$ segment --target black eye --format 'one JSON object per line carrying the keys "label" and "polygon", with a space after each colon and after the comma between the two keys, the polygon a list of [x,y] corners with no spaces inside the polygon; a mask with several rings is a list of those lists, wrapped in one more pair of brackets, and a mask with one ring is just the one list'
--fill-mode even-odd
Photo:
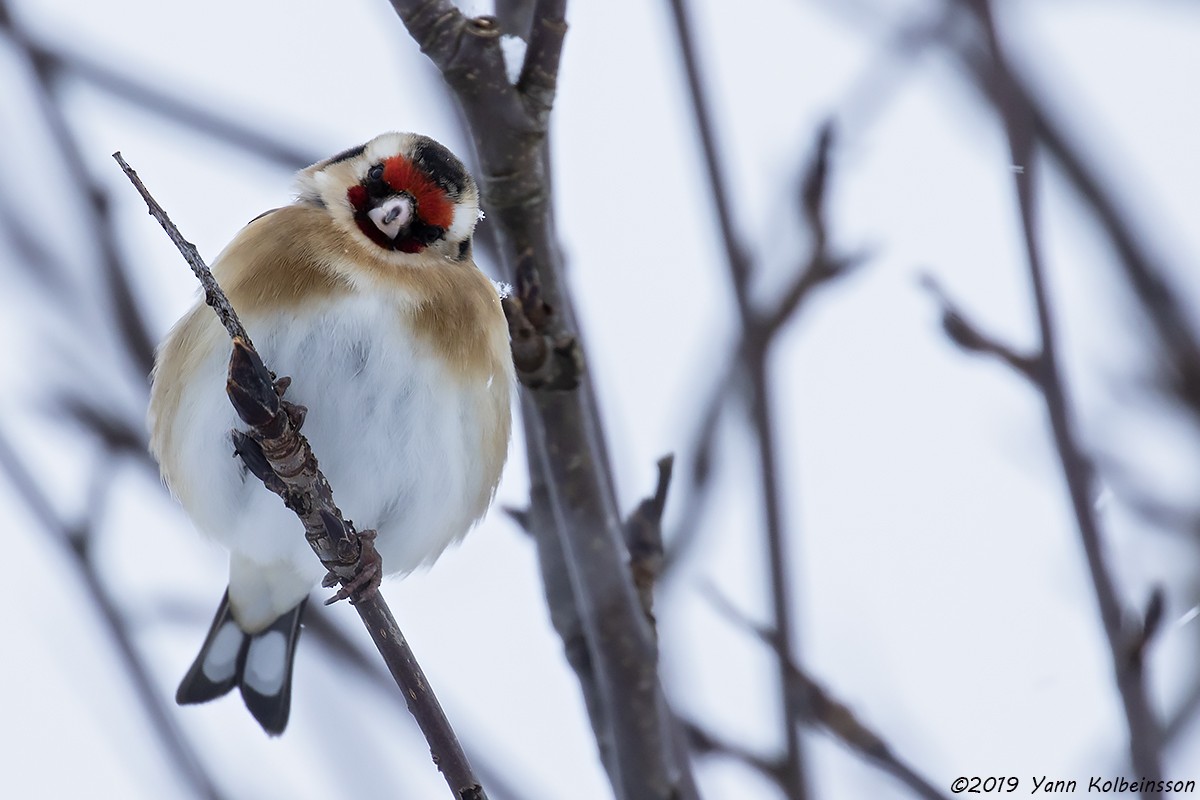
{"label": "black eye", "polygon": [[382,180],[384,169],[382,165],[376,165],[371,168],[367,174],[368,179],[373,182]]}

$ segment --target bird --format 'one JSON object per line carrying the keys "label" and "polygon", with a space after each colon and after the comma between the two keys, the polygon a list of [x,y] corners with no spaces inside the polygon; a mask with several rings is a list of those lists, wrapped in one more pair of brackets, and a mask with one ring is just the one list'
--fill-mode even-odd
{"label": "bird", "polygon": [[[308,409],[302,426],[340,507],[359,529],[371,529],[384,574],[405,574],[432,562],[482,518],[494,497],[509,447],[514,370],[499,288],[473,262],[472,236],[481,216],[478,187],[460,160],[447,148],[423,134],[387,132],[298,172],[294,203],[261,214],[245,226],[214,260],[212,271],[262,357],[278,375],[291,377],[287,399]],[[326,570],[308,546],[301,523],[234,453],[234,433],[241,425],[225,393],[231,342],[214,313],[199,300],[171,329],[156,351],[148,416],[150,446],[164,481],[199,531],[229,551],[229,583],[200,651],[177,691],[179,705],[208,702],[238,688],[248,710],[269,735],[282,735],[290,715],[293,665],[306,599]]]}

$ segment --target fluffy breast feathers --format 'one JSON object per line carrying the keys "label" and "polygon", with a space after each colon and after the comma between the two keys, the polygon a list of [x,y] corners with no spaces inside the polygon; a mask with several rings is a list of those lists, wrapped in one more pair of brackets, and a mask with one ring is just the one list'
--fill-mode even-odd
{"label": "fluffy breast feathers", "polygon": [[[412,345],[444,365],[446,376],[466,391],[486,398],[487,409],[483,443],[479,455],[483,473],[495,476],[475,516],[483,514],[504,462],[509,436],[509,394],[513,378],[506,323],[495,287],[468,258],[456,261],[434,253],[412,254],[402,266],[372,251],[334,224],[326,211],[318,206],[299,203],[264,214],[244,228],[218,258],[212,270],[254,339],[265,320],[295,319],[298,326],[332,306],[355,307],[339,302],[362,295],[394,306],[400,335],[411,337]],[[228,358],[229,340],[212,311],[201,303],[181,319],[162,345],[155,373],[150,412],[151,448],[158,459],[167,482],[189,510],[201,499],[185,497],[187,458],[178,435],[196,376],[206,373],[215,352]],[[211,432],[218,441],[227,441],[222,430]],[[463,500],[473,506],[479,505],[476,497]]]}

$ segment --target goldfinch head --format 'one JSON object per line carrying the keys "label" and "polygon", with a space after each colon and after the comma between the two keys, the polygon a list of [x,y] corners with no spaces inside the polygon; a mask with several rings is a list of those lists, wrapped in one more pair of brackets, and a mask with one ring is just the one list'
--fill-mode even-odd
{"label": "goldfinch head", "polygon": [[469,258],[472,232],[479,217],[479,192],[460,160],[438,142],[419,134],[388,132],[306,168],[297,176],[299,202],[326,208],[334,221],[363,246],[389,260],[404,261],[406,254],[434,253],[456,261]]}

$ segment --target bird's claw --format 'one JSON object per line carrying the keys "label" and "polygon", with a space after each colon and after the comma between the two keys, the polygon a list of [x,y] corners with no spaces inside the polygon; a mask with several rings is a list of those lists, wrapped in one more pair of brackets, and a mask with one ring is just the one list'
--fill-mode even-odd
{"label": "bird's claw", "polygon": [[349,599],[352,605],[363,599],[369,598],[377,592],[382,576],[382,560],[374,545],[376,534],[374,530],[359,531],[361,548],[354,576],[348,581],[344,581],[335,571],[330,570],[321,582],[322,588],[331,588],[341,582],[341,588],[332,596],[325,601],[324,605],[328,606],[342,600]]}

